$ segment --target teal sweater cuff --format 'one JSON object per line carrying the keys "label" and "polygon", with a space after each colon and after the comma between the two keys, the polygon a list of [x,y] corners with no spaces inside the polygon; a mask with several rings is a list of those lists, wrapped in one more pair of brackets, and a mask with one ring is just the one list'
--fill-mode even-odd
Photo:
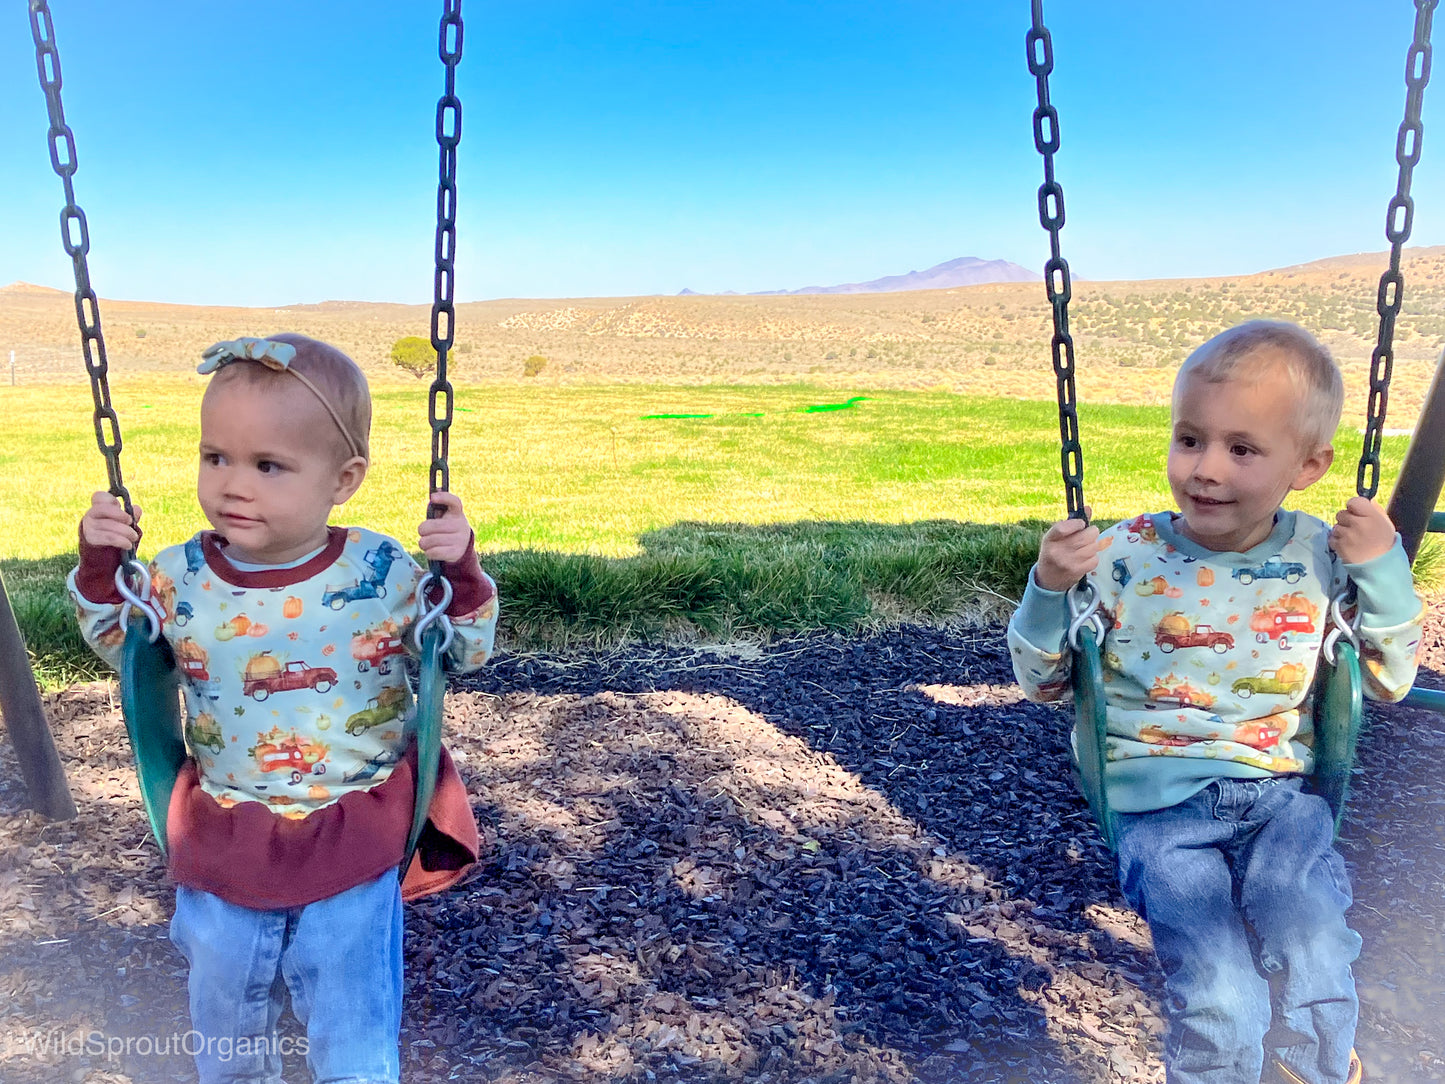
{"label": "teal sweater cuff", "polygon": [[1413,622],[1419,618],[1422,604],[1414,592],[1410,564],[1397,534],[1393,547],[1381,556],[1359,564],[1344,563],[1344,567],[1357,589],[1362,625],[1372,628],[1389,628]]}
{"label": "teal sweater cuff", "polygon": [[1014,631],[1031,645],[1040,650],[1052,653],[1061,651],[1064,638],[1068,630],[1069,616],[1066,592],[1056,592],[1039,587],[1031,568],[1024,595],[1012,619]]}

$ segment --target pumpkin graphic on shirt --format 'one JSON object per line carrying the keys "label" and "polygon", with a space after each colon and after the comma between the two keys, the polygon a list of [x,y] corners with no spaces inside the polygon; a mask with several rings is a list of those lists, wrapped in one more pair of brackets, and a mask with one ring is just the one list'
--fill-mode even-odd
{"label": "pumpkin graphic on shirt", "polygon": [[1157,595],[1172,598],[1182,597],[1183,593],[1182,589],[1169,583],[1165,577],[1161,575],[1138,581],[1135,585],[1135,593],[1142,597]]}

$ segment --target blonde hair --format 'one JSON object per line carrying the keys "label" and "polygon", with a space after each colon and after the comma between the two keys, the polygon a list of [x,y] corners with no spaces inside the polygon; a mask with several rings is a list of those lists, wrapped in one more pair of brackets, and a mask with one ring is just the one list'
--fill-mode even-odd
{"label": "blonde hair", "polygon": [[352,443],[361,457],[369,461],[369,436],[372,410],[368,384],[365,375],[351,358],[334,346],[297,333],[284,332],[267,336],[268,340],[292,345],[297,352],[289,363],[290,373],[253,361],[231,362],[217,371],[209,386],[240,379],[250,386],[275,390],[280,394],[312,394],[302,390],[293,374],[303,375],[333,414],[338,460],[344,460],[353,454]]}
{"label": "blonde hair", "polygon": [[[1273,369],[1282,368],[1294,389],[1294,428],[1302,446],[1310,453],[1330,443],[1339,424],[1345,398],[1341,371],[1328,349],[1303,327],[1284,321],[1254,320],[1232,327],[1202,344],[1185,360],[1175,378],[1172,407],[1176,410],[1186,376],[1214,384],[1258,379]],[[1265,353],[1271,349],[1278,352],[1273,357]]]}

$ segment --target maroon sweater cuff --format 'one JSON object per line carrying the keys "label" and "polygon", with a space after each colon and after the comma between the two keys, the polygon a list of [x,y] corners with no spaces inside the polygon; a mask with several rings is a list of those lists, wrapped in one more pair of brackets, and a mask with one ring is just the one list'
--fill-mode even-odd
{"label": "maroon sweater cuff", "polygon": [[122,566],[124,555],[121,550],[108,546],[94,546],[87,543],[82,535],[79,542],[79,559],[76,577],[76,586],[81,596],[91,603],[120,605],[124,600],[114,584],[115,572]]}
{"label": "maroon sweater cuff", "polygon": [[443,574],[453,587],[453,597],[447,609],[447,616],[457,618],[468,616],[478,610],[493,598],[495,592],[490,580],[483,574],[475,548],[475,535],[473,534],[462,557],[457,562],[445,562],[442,567]]}

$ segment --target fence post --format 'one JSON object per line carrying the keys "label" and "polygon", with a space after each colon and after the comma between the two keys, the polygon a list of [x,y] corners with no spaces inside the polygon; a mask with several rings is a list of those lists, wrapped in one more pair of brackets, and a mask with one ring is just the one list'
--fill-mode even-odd
{"label": "fence post", "polygon": [[26,648],[0,575],[0,707],[33,808],[50,820],[70,820],[77,813],[52,736],[43,712],[39,693],[30,668]]}

